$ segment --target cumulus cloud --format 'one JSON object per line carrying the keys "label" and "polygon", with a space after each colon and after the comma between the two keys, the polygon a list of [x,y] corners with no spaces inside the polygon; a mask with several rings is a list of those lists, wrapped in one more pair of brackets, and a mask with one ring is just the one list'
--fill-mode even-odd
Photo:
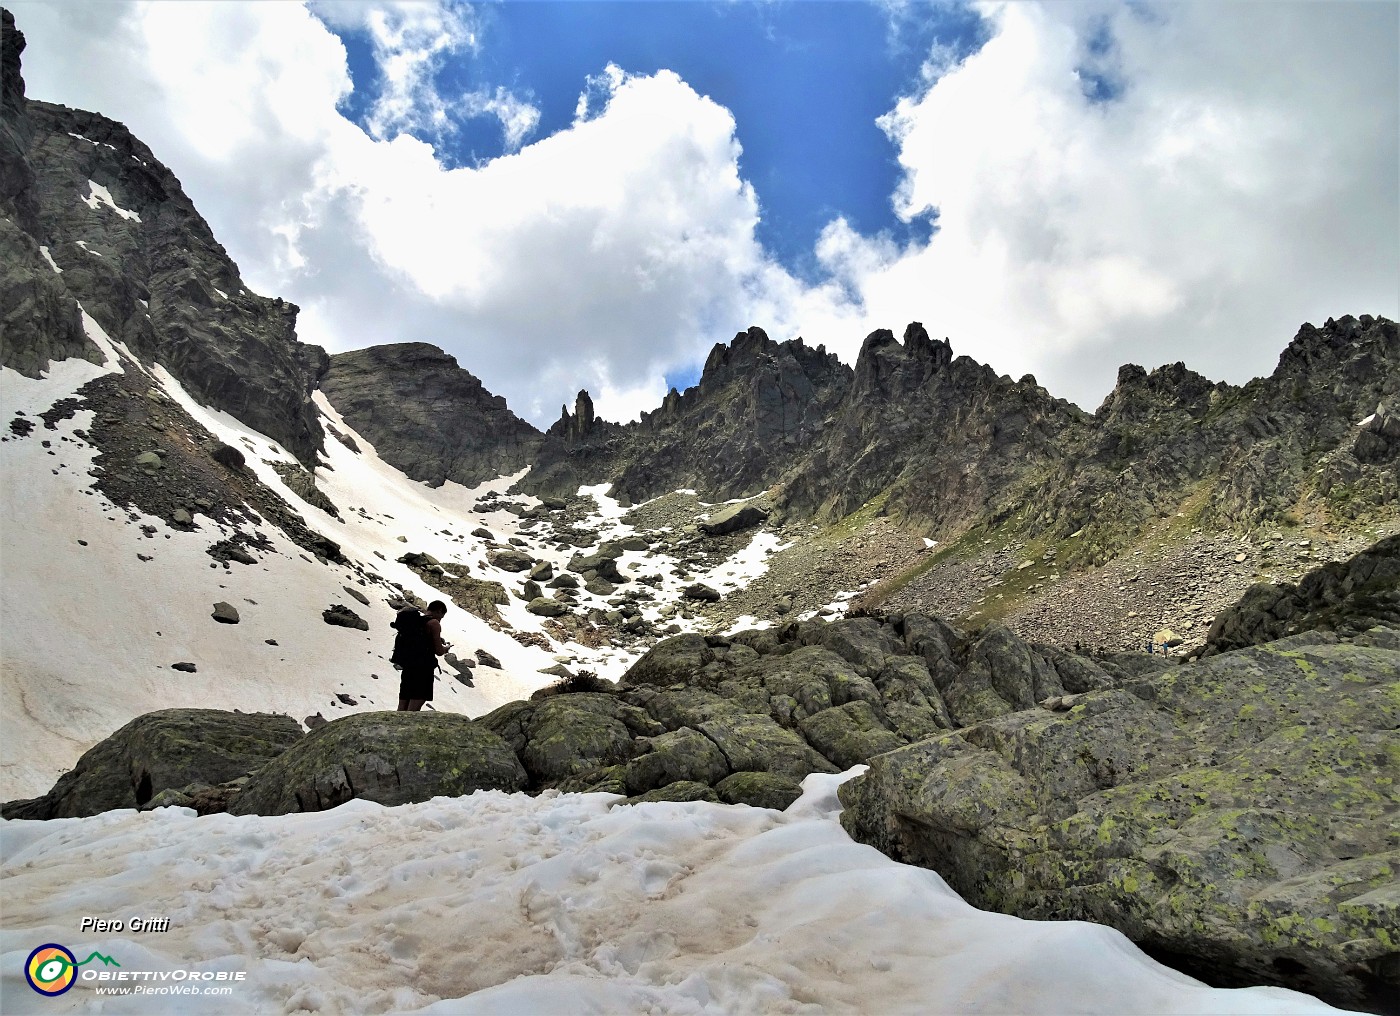
{"label": "cumulus cloud", "polygon": [[[957,349],[1092,407],[1110,388],[1117,363],[1177,361],[1237,381],[1267,370],[1300,321],[1351,312],[1398,313],[1396,8],[1392,5],[982,5],[988,43],[961,62],[934,43],[925,72],[881,121],[904,175],[891,207],[906,220],[937,213],[937,233],[921,246],[860,234],[839,217],[824,230],[813,253],[828,277],[810,285],[776,265],[755,239],[762,198],[741,176],[733,115],[670,71],[638,76],[610,65],[583,83],[573,124],[537,140],[538,114],[528,100],[497,89],[463,96],[439,91],[437,67],[490,45],[469,9],[441,4],[146,4],[63,4],[11,3],[30,42],[24,65],[31,96],[98,110],[127,123],[174,170],[255,288],[301,304],[300,334],[333,350],[415,339],[443,346],[523,415],[543,425],[584,386],[607,418],[625,419],[660,402],[663,374],[699,362],[710,345],[753,323],[780,339],[802,335],[852,360],[866,332],[919,319]],[[363,130],[340,113],[352,86],[344,47],[326,25],[369,31],[381,77]],[[480,166],[452,166],[435,125],[486,115],[501,122],[509,153]]]}
{"label": "cumulus cloud", "polygon": [[[1396,9],[1391,5],[1049,5],[983,4],[993,37],[981,50],[952,69],[937,66],[928,86],[901,100],[880,123],[897,147],[904,176],[894,204],[902,219],[938,212],[938,232],[925,247],[904,252],[838,227],[823,236],[867,318],[891,324],[917,318],[970,354],[1014,374],[1033,370],[1050,389],[1092,407],[1111,386],[1117,363],[1133,359],[1151,366],[1180,359],[1209,375],[1237,381],[1271,370],[1279,349],[1302,321],[1347,313],[1397,313],[1398,243]],[[806,327],[839,343],[849,321],[839,316]],[[1112,81],[1107,102],[1092,79]]]}
{"label": "cumulus cloud", "polygon": [[[255,287],[301,304],[300,335],[335,350],[380,342],[423,340],[443,346],[523,414],[543,424],[585,384],[606,416],[626,418],[659,402],[666,367],[692,361],[712,342],[746,325],[745,283],[764,262],[752,235],[758,212],[754,191],[740,178],[732,115],[669,72],[642,77],[609,70],[594,113],[568,129],[480,167],[447,168],[433,145],[409,133],[363,132],[336,111],[349,85],[344,49],[320,20],[291,5],[155,4],[109,9],[102,71],[77,74],[64,55],[67,41],[84,33],[66,12],[27,4],[18,16],[32,43],[26,64],[31,94],[107,112],[123,119],[173,167]],[[378,4],[339,14],[373,22]],[[416,54],[433,52],[432,40],[406,47]],[[419,38],[406,29],[384,38]],[[122,78],[115,104],[110,80]]]}

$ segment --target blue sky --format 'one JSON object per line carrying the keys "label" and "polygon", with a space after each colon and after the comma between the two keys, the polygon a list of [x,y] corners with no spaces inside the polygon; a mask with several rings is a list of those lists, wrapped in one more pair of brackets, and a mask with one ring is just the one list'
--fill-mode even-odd
{"label": "blue sky", "polygon": [[297,303],[299,336],[334,351],[405,340],[436,343],[530,421],[545,427],[585,387],[604,417],[625,420],[659,405],[668,384],[690,382],[712,346],[755,324],[780,341],[800,337],[852,362],[868,332],[918,321],[963,353],[1016,378],[1030,372],[1052,392],[1093,410],[1112,387],[1120,363],[1185,363],[1210,377],[1238,383],[1268,372],[1301,323],[1349,314],[1400,315],[1400,4],[1366,3],[1062,0],[933,5],[913,2],[555,2],[467,4],[449,0],[340,0],[69,4],[8,0],[28,43],[23,65],[29,96],[100,112],[126,124],[172,169],[255,290]]}
{"label": "blue sky", "polygon": [[[886,232],[901,243],[927,241],[933,215],[901,221],[890,202],[900,175],[895,148],[875,122],[916,82],[933,43],[945,45],[961,56],[974,52],[986,38],[980,16],[963,5],[929,5],[918,15],[893,20],[886,9],[872,4],[818,0],[758,4],[608,0],[601,2],[496,3],[477,8],[481,50],[471,58],[445,61],[437,77],[442,92],[506,89],[529,101],[541,114],[529,141],[570,127],[581,95],[610,62],[641,76],[672,69],[699,92],[733,112],[742,153],[739,171],[756,187],[762,207],[757,239],[789,269],[813,281],[820,273],[811,251],[827,222],[842,215],[861,233]],[[481,164],[512,150],[498,121],[487,113],[457,118],[458,129],[445,135],[425,130],[425,138],[441,142],[440,157],[452,164]],[[346,45],[354,90],[342,106],[350,117],[364,124],[383,82],[366,29],[332,28]]]}

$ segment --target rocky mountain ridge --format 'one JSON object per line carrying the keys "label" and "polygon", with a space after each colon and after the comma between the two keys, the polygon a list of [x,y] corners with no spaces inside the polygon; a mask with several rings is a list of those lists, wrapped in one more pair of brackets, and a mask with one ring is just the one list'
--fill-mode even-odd
{"label": "rocky mountain ridge", "polygon": [[4,38],[4,128],[0,149],[0,197],[10,221],[0,222],[3,263],[0,303],[9,308],[0,362],[35,377],[49,361],[77,353],[101,361],[82,333],[76,300],[111,337],[147,363],[163,366],[205,404],[221,409],[281,443],[306,465],[313,465],[324,436],[310,393],[326,366],[325,351],[296,340],[296,306],[248,292],[238,270],[170,171],[122,125],[101,115],[25,98],[20,62],[25,39],[6,11]]}
{"label": "rocky mountain ridge", "polygon": [[[1179,362],[1151,371],[1125,364],[1114,389],[1094,415],[1052,396],[1030,376],[1014,381],[936,341],[915,321],[900,342],[886,329],[869,334],[853,369],[797,340],[776,344],[755,326],[711,353],[697,387],[669,394],[660,408],[625,426],[599,419],[586,390],[543,436],[520,490],[566,496],[587,483],[609,482],[623,502],[646,500],[671,490],[691,487],[707,500],[730,500],[772,490],[780,518],[837,522],[867,507],[940,541],[978,531],[1008,529],[1025,539],[1080,540],[1062,551],[1067,566],[1099,566],[1133,543],[1148,525],[1187,506],[1198,523],[1244,533],[1279,522],[1304,496],[1322,498],[1340,520],[1389,511],[1399,498],[1400,424],[1391,408],[1400,398],[1400,343],[1394,322],[1366,315],[1302,327],[1283,353],[1275,373],[1240,387],[1208,380]],[[418,477],[415,453],[405,451],[395,462]],[[366,382],[361,402],[392,396]]]}

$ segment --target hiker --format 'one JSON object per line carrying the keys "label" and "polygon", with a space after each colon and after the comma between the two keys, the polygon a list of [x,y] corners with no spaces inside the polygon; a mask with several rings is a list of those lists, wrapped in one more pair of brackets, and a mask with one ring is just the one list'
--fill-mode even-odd
{"label": "hiker", "polygon": [[438,666],[436,658],[447,653],[452,646],[442,640],[441,621],[446,612],[446,604],[439,600],[433,600],[428,606],[426,615],[411,607],[399,612],[393,625],[398,631],[391,661],[402,670],[397,711],[420,711],[426,701],[432,701],[435,675]]}

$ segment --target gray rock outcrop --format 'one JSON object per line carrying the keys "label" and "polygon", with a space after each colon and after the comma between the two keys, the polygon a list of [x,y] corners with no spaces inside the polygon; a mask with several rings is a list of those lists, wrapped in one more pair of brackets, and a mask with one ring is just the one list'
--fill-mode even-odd
{"label": "gray rock outcrop", "polygon": [[469,487],[516,471],[530,463],[542,439],[538,430],[509,411],[503,399],[488,392],[481,382],[440,349],[426,343],[413,342],[371,347],[332,355],[320,387],[348,424],[371,442],[380,457],[413,479],[438,487],[448,479]]}
{"label": "gray rock outcrop", "polygon": [[1354,1008],[1394,998],[1400,978],[1394,965],[1396,826],[1400,764],[1393,735],[1400,718],[1400,651],[1336,643],[1336,636],[1313,633],[1187,665],[1113,689],[1078,695],[1069,711],[1025,710],[948,732],[873,758],[868,774],[842,786],[843,823],[851,834],[900,860],[933,868],[973,905],[1035,919],[1084,919],[1116,927],[1146,948],[1211,981],[1281,984]]}
{"label": "gray rock outcrop", "polygon": [[230,813],[272,815],[330,809],[355,797],[387,805],[424,801],[436,796],[457,796],[490,789],[513,791],[524,789],[525,773],[512,751],[486,727],[458,714],[369,712],[336,719],[310,732],[290,750],[254,773],[228,808]]}
{"label": "gray rock outcrop", "polygon": [[1351,637],[1380,624],[1400,631],[1400,536],[1392,536],[1346,561],[1330,563],[1309,572],[1296,585],[1259,583],[1251,587],[1238,603],[1217,615],[1209,631],[1203,657],[1263,643],[1304,631],[1329,630]]}
{"label": "gray rock outcrop", "polygon": [[746,503],[728,506],[713,512],[707,519],[699,523],[700,530],[706,534],[714,536],[728,534],[759,525],[767,519],[769,512],[756,505]]}
{"label": "gray rock outcrop", "polygon": [[195,783],[215,785],[241,777],[273,760],[301,740],[304,732],[295,720],[282,714],[236,713],[207,709],[167,709],[141,715],[84,753],[73,770],[60,777],[51,790],[40,798],[7,802],[0,811],[4,818],[43,819],[91,816],[109,810],[144,806],[164,790],[178,790]]}

